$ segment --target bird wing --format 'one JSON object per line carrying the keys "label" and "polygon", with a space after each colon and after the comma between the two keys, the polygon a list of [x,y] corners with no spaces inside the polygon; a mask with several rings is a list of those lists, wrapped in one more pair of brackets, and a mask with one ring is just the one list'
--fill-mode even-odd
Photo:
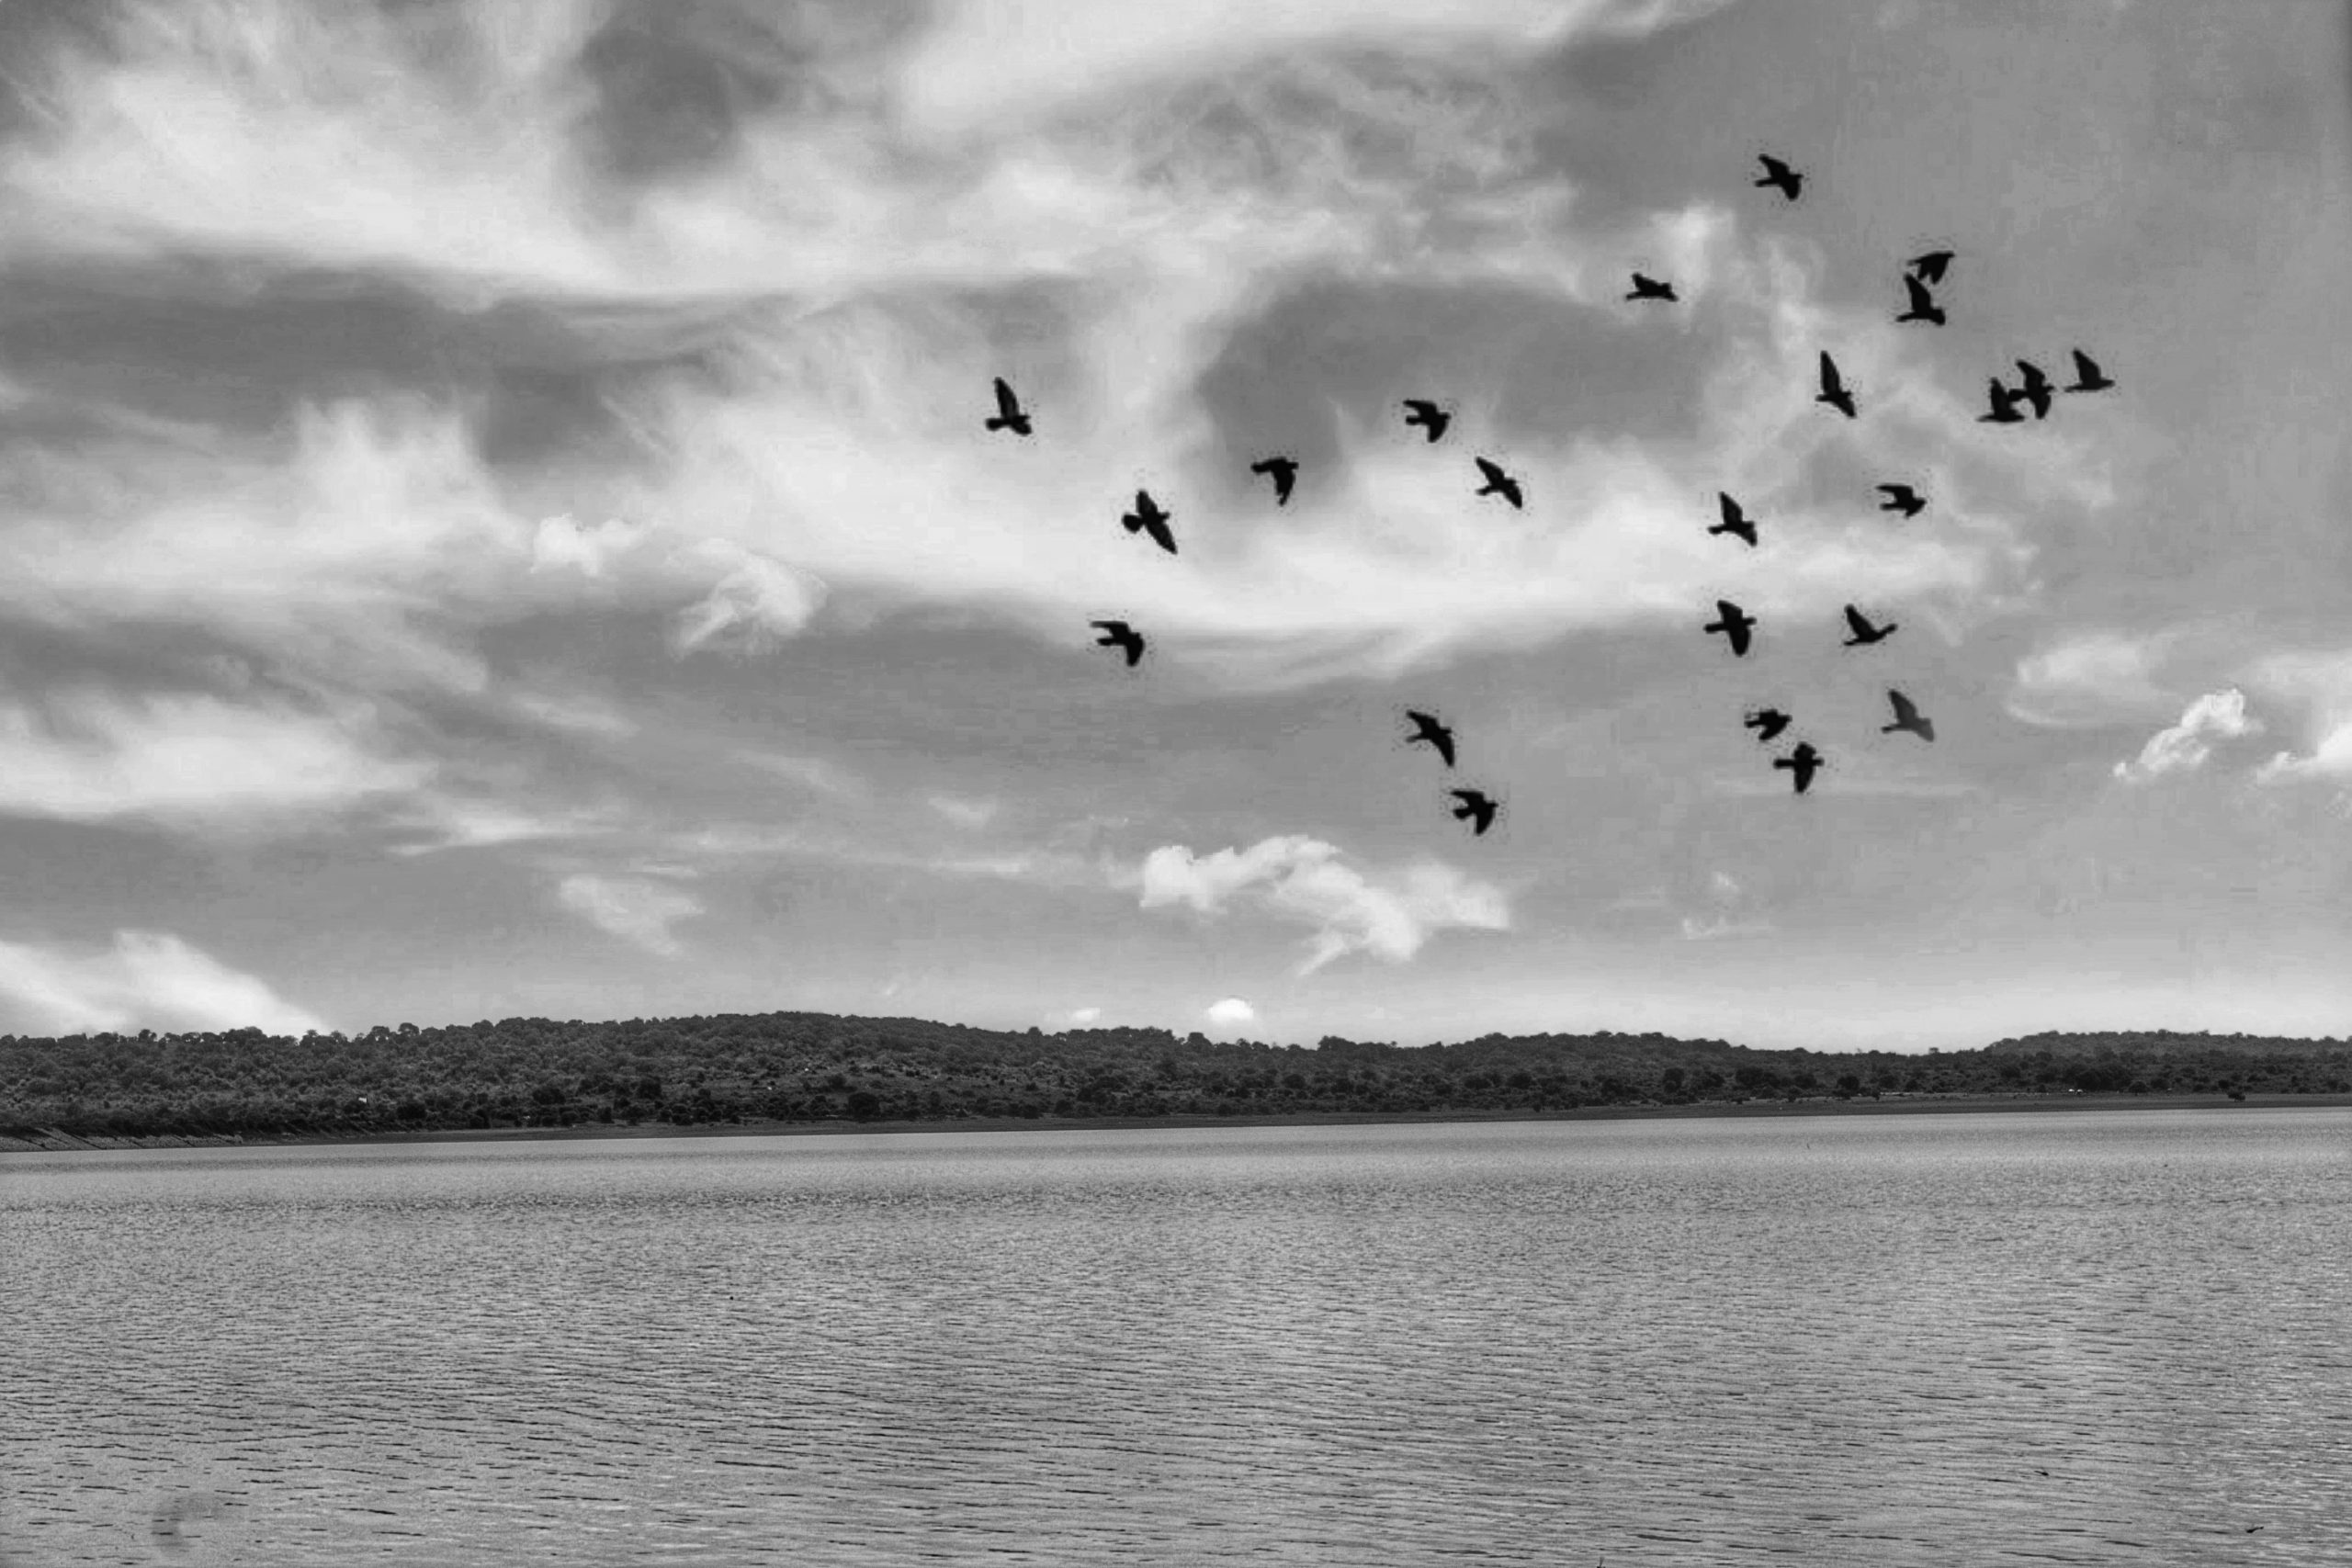
{"label": "bird wing", "polygon": [[1008,418],[1015,416],[1019,411],[1016,397],[1009,385],[1001,377],[994,379],[994,389],[1000,414]]}
{"label": "bird wing", "polygon": [[1898,723],[1907,726],[1916,724],[1919,717],[1917,708],[1905,695],[1898,691],[1889,690],[1888,695]]}
{"label": "bird wing", "polygon": [[1771,155],[1759,155],[1759,160],[1768,174],[1776,179],[1784,177],[1791,172],[1786,164]]}
{"label": "bird wing", "polygon": [[2101,378],[2101,373],[2096,363],[2080,349],[2072,350],[2078,380],[2086,383]]}
{"label": "bird wing", "polygon": [[1725,492],[1719,492],[1719,507],[1724,524],[1736,528],[1743,524],[1744,519],[1739,503]]}
{"label": "bird wing", "polygon": [[1829,354],[1825,350],[1820,355],[1820,375],[1822,389],[1826,394],[1836,395],[1841,389],[1838,370]]}
{"label": "bird wing", "polygon": [[1905,275],[1904,280],[1908,299],[1908,311],[1916,313],[1926,313],[1933,309],[1933,301],[1925,284],[1917,276]]}
{"label": "bird wing", "polygon": [[1849,625],[1858,637],[1870,637],[1875,630],[1854,605],[1845,605],[1844,614]]}
{"label": "bird wing", "polygon": [[1151,536],[1159,547],[1170,553],[1176,553],[1176,546],[1166,518],[1160,515],[1155,515],[1147,519],[1147,527]]}
{"label": "bird wing", "polygon": [[1510,482],[1508,476],[1498,465],[1484,457],[1476,457],[1474,462],[1489,483],[1498,487],[1507,485]]}

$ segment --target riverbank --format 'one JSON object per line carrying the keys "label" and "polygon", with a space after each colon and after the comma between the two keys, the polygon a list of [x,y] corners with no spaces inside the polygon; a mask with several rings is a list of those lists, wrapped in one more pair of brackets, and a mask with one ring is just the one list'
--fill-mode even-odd
{"label": "riverbank", "polygon": [[2324,1108],[2352,1105],[2352,1094],[2250,1094],[2239,1101],[2220,1094],[2075,1094],[2062,1095],[1925,1095],[1599,1106],[1544,1111],[1313,1112],[1230,1116],[967,1118],[950,1120],[791,1122],[751,1122],[679,1126],[664,1123],[616,1124],[251,1135],[86,1136],[43,1129],[32,1139],[0,1134],[0,1154],[231,1146],[278,1146],[670,1138],[809,1136],[944,1132],[1082,1131],[1436,1123],[2025,1112],[2078,1113],[2114,1111]]}

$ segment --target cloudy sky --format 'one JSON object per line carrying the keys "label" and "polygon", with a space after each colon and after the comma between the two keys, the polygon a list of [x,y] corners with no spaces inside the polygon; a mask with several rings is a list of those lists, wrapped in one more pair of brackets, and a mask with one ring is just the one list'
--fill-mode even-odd
{"label": "cloudy sky", "polygon": [[[0,7],[0,1030],[312,1027],[806,1009],[1024,1027],[1137,1023],[1281,1041],[1619,1028],[1826,1048],[1964,1046],[2040,1028],[2164,1027],[2343,1034],[2352,1026],[2352,334],[2346,15],[2321,0],[10,0]],[[2064,381],[2080,345],[2120,383],[2022,426],[1980,424],[1985,380],[2030,357]],[[1905,257],[1951,248],[1944,329],[1895,325]],[[1139,485],[1174,513],[1175,558],[1119,526]],[[1722,596],[1760,617],[1747,659],[1700,630]],[[1458,769],[1402,742],[1408,706],[1455,727]],[[1035,438],[984,431],[994,375],[1022,389]],[[1723,490],[1763,521],[1757,549],[1704,532]],[[1860,398],[1853,423],[1811,401],[1824,348]],[[1804,797],[1769,761],[1801,735],[1828,761]],[[1938,738],[1880,734],[1890,685],[1915,697]],[[1475,496],[1476,454],[1521,476],[1525,510]],[[1767,149],[1808,176],[1798,204],[1749,184]],[[1117,615],[1151,639],[1132,672],[1087,624]],[[1451,785],[1503,801],[1483,839],[1449,816]],[[1840,647],[1846,602],[1901,628],[1875,648]],[[1408,396],[1454,410],[1437,446],[1399,423]],[[1302,465],[1288,507],[1248,467],[1275,451]],[[1679,304],[1625,304],[1633,269],[1672,280]],[[1916,520],[1876,511],[1879,481],[1928,492]],[[1774,747],[1739,723],[1767,703],[1797,719]]]}

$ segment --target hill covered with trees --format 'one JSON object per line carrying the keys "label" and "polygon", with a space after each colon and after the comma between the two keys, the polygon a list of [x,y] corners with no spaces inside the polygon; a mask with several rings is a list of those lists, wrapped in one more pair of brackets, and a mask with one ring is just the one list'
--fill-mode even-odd
{"label": "hill covered with trees", "polygon": [[2352,1042],[2151,1032],[2030,1035],[1969,1051],[1925,1055],[1755,1050],[1719,1041],[1611,1033],[1499,1036],[1415,1048],[1326,1037],[1315,1050],[1138,1029],[1008,1032],[918,1020],[780,1013],[597,1022],[517,1018],[448,1028],[379,1027],[360,1035],[271,1036],[257,1031],[0,1039],[0,1134],[25,1139],[49,1129],[82,1136],[334,1134],[470,1128],[1060,1118],[1544,1111],[1592,1106],[1992,1094],[2338,1093],[2352,1091]]}

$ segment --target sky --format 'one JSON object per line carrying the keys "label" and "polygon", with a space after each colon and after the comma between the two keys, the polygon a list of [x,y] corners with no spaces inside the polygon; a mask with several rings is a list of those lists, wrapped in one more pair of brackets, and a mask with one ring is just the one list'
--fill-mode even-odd
{"label": "sky", "polygon": [[[2322,0],[11,0],[0,5],[0,1032],[316,1028],[809,1010],[1021,1029],[1137,1025],[1283,1043],[1622,1030],[1827,1050],[1964,1048],[2049,1028],[2352,1034],[2352,26]],[[2064,383],[2081,346],[2118,382],[2018,426],[1980,423],[1986,382],[2030,358]],[[1907,257],[1949,248],[1942,328],[1896,324]],[[1139,487],[1172,513],[1174,557],[1120,526]],[[1723,597],[1758,617],[1747,658],[1702,629]],[[1019,389],[1035,434],[986,431],[997,375]],[[1405,742],[1408,708],[1454,728],[1457,767]],[[1706,532],[1723,491],[1761,521],[1757,547]],[[1851,422],[1812,400],[1825,349],[1860,400]],[[1826,761],[1804,795],[1770,761],[1803,737]],[[1899,687],[1934,721],[1935,741],[1880,731]],[[1521,479],[1524,510],[1475,493],[1481,455]],[[1799,202],[1751,184],[1769,151],[1805,175]],[[1089,626],[1115,616],[1148,639],[1133,671]],[[1502,803],[1485,836],[1450,816],[1456,786]],[[1301,466],[1287,506],[1248,465],[1277,452]],[[1443,442],[1403,426],[1403,398],[1453,411]],[[1898,634],[1841,647],[1849,602]],[[1675,304],[1626,302],[1634,270],[1671,281]],[[1928,496],[1916,519],[1876,509],[1883,481]],[[1740,719],[1768,705],[1796,722],[1766,745]]]}

